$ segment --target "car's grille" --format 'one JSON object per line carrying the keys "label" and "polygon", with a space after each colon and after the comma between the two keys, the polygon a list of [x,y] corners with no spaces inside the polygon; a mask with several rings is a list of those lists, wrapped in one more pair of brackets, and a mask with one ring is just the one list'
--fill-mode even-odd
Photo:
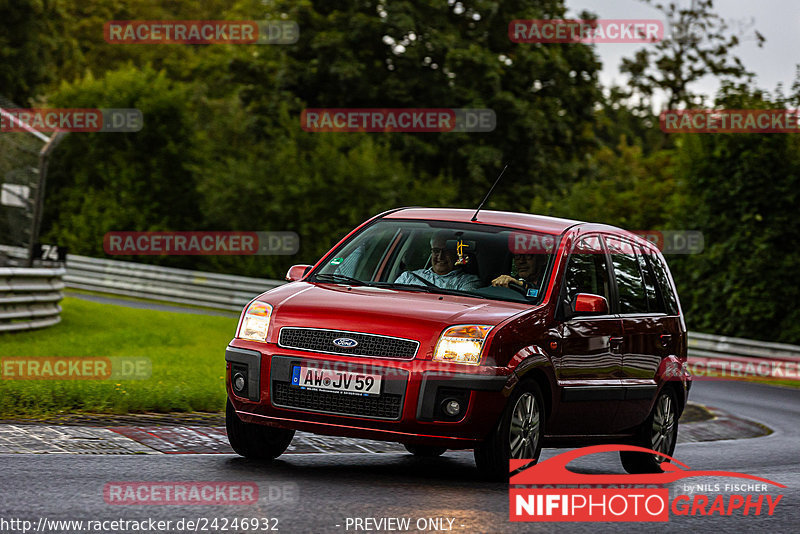
{"label": "car's grille", "polygon": [[279,406],[329,413],[387,419],[399,419],[401,413],[403,396],[398,394],[384,394],[378,397],[368,397],[320,391],[305,390],[292,386],[285,382],[273,381],[272,396],[272,403]]}
{"label": "car's grille", "polygon": [[[379,335],[333,330],[290,327],[283,327],[280,332],[278,343],[279,346],[286,348],[345,355],[401,359],[413,359],[417,352],[419,345],[418,341]],[[357,342],[356,346],[350,347],[338,346],[332,342],[340,338],[345,338]]]}

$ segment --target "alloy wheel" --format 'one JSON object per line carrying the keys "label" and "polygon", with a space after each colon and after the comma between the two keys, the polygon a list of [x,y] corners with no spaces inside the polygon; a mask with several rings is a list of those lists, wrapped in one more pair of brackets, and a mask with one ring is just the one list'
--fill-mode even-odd
{"label": "alloy wheel", "polygon": [[517,459],[534,458],[540,436],[540,412],[536,397],[527,391],[518,398],[513,410],[510,423],[509,434],[510,457]]}
{"label": "alloy wheel", "polygon": [[[661,453],[668,454],[672,449],[674,437],[675,415],[674,406],[672,399],[669,395],[663,395],[660,397],[653,416],[651,438],[652,449]],[[657,456],[656,460],[660,462],[666,459],[664,456]]]}

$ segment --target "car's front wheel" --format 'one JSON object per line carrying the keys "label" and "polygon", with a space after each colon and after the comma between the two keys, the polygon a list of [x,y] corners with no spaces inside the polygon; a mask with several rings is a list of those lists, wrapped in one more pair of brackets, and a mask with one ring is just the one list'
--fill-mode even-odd
{"label": "car's front wheel", "polygon": [[653,473],[659,473],[664,472],[659,465],[666,459],[664,455],[672,456],[676,444],[678,427],[678,407],[674,393],[671,388],[665,388],[660,393],[648,418],[638,429],[634,444],[643,447],[659,452],[659,455],[628,451],[620,451],[620,459],[625,470],[630,474]]}
{"label": "car's front wheel", "polygon": [[289,446],[296,431],[242,422],[229,399],[226,406],[226,428],[229,442],[234,451],[238,454],[249,459],[272,460],[281,455]]}
{"label": "car's front wheel", "polygon": [[509,473],[509,459],[529,459],[532,463],[538,461],[541,451],[544,432],[545,410],[540,389],[535,382],[527,381],[519,384],[511,395],[497,426],[491,435],[475,448],[474,454],[477,467],[482,474],[494,480],[507,480]]}

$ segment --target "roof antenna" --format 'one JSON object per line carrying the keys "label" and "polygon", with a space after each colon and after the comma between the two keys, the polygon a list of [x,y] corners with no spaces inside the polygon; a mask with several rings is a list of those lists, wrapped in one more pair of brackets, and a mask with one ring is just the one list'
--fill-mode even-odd
{"label": "roof antenna", "polygon": [[498,183],[507,169],[511,162],[510,159],[505,165],[501,172],[488,192],[481,202],[476,211],[471,219],[471,223],[477,220],[478,213],[482,208],[492,193],[495,187]]}

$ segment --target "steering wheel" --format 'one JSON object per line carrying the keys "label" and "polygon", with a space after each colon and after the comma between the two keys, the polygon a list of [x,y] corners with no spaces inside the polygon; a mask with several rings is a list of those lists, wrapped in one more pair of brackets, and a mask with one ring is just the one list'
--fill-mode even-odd
{"label": "steering wheel", "polygon": [[509,283],[507,287],[515,290],[521,293],[525,297],[529,296],[527,294],[530,285],[527,281],[519,281],[522,283]]}

